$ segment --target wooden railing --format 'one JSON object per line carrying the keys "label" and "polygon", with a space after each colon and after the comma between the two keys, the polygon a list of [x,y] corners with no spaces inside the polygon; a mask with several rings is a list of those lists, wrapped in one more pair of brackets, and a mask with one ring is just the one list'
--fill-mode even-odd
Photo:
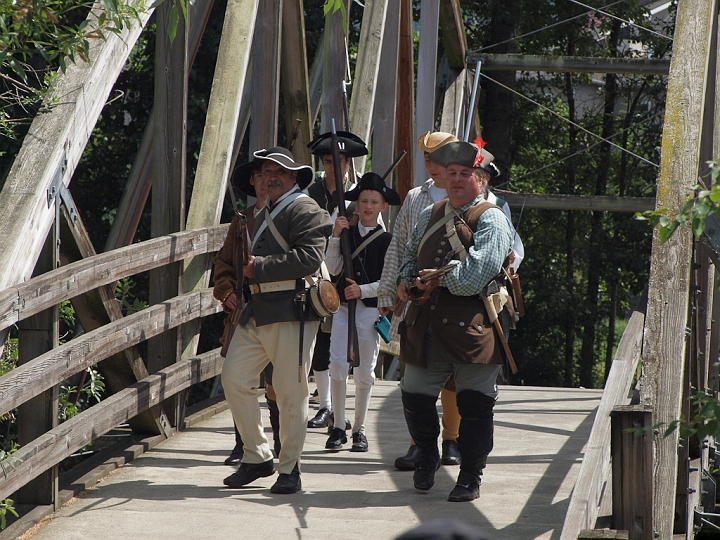
{"label": "wooden railing", "polygon": [[[174,364],[116,393],[20,448],[6,464],[6,475],[0,478],[0,500],[5,498],[85,445],[122,423],[191,385],[219,374],[222,367],[222,360],[217,349],[191,359]],[[221,308],[209,289],[181,295],[86,333],[20,366],[0,378],[0,415],[8,412],[71,376],[108,357],[140,342],[191,320],[218,312]],[[150,240],[72,263],[0,292],[0,330],[71,298],[132,275],[191,257],[216,251],[221,247],[227,232],[228,224],[215,227],[182,232]]]}

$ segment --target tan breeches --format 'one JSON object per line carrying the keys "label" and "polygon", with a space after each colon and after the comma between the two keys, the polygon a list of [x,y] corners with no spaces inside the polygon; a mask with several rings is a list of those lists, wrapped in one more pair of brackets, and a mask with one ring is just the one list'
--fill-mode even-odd
{"label": "tan breeches", "polygon": [[308,385],[307,376],[319,322],[306,322],[304,327],[303,364],[299,371],[299,344],[300,322],[284,322],[256,327],[252,317],[246,326],[238,326],[228,350],[222,373],[222,382],[233,417],[244,444],[244,455],[242,462],[255,464],[269,461],[273,458],[268,441],[264,434],[258,397],[263,393],[259,388],[260,374],[269,362],[273,363],[273,383],[280,415],[280,438],[282,449],[278,458],[278,472],[288,475],[300,458],[306,436],[308,409]]}

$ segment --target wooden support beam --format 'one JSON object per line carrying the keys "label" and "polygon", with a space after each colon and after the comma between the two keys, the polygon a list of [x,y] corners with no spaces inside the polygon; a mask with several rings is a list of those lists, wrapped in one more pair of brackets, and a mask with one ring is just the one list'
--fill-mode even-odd
{"label": "wooden support beam", "polygon": [[444,92],[440,131],[449,132],[461,139],[464,128],[465,118],[465,90],[467,86],[467,70],[463,69],[449,68],[448,84]]}
{"label": "wooden support beam", "polygon": [[188,257],[219,250],[225,240],[229,224],[225,224],[210,228],[186,231],[150,240],[72,263],[7,289],[0,292],[0,329],[5,329],[22,320],[61,302],[107,284],[113,283],[122,278],[152,269],[167,264],[180,261]]}
{"label": "wooden support beam", "polygon": [[13,467],[7,467],[7,474],[0,486],[0,497],[5,498],[42,472],[55,465],[93,440],[150,407],[155,406],[180,391],[219,374],[222,370],[223,360],[219,355],[219,348],[197,357],[177,363],[154,374],[84,411],[55,428],[34,439],[31,443],[19,449],[15,456],[18,460]]}
{"label": "wooden support beam", "polygon": [[[309,80],[309,94],[311,113],[311,121],[313,128],[320,110],[322,95],[324,56],[324,46],[318,47],[310,69]],[[324,44],[326,38],[324,29],[320,43]]]}
{"label": "wooden support beam", "polygon": [[[114,297],[114,282],[70,299],[84,331],[88,332],[96,329],[103,325],[123,318],[122,310]],[[106,380],[106,386],[110,393],[115,393],[148,376],[147,368],[139,352],[134,346],[108,358],[98,366]],[[61,261],[63,265],[79,260],[97,255],[83,222],[79,214],[72,220],[64,203],[62,207],[61,248]],[[131,428],[135,433],[161,434],[167,437],[171,434],[169,421],[160,406],[144,412],[130,421]]]}
{"label": "wooden support beam", "polygon": [[[346,50],[346,30],[344,26],[343,16],[340,10],[328,13],[325,18],[325,25],[323,47],[322,85],[321,106],[321,133],[332,131],[332,118],[338,130],[345,129],[344,112],[342,89],[342,82],[346,80],[347,67]],[[353,2],[346,2],[346,12],[349,19],[349,8]]]}
{"label": "wooden support beam", "polygon": [[445,54],[451,69],[464,69],[467,65],[466,61],[467,41],[464,24],[462,16],[462,11],[459,0],[441,0],[439,10],[439,24],[445,47]]}
{"label": "wooden support beam", "polygon": [[585,453],[578,476],[576,480],[559,540],[576,540],[581,530],[594,528],[603,495],[607,492],[608,474],[610,470],[611,449],[610,445],[611,423],[610,413],[615,407],[628,404],[628,394],[634,377],[641,353],[647,296],[644,294],[632,314],[620,340],[605,386],[605,390],[585,449]]}
{"label": "wooden support beam", "polygon": [[[152,185],[152,145],[154,129],[154,107],[149,116],[141,141],[140,145],[124,188],[118,208],[103,251],[107,251],[131,244],[135,234]],[[202,2],[193,2],[188,4],[188,16],[190,27],[188,53],[190,66],[192,66],[215,0],[206,0]]]}
{"label": "wooden support beam", "polygon": [[[612,492],[613,500],[613,528],[630,531],[629,540],[642,540],[653,538],[652,529],[652,482],[653,478],[652,459],[652,436],[653,418],[652,411],[636,404],[614,408],[611,414]],[[644,430],[640,435],[636,434],[639,430]]]}
{"label": "wooden support beam", "polygon": [[289,143],[297,120],[300,120],[296,137],[292,151],[295,161],[305,164],[312,164],[312,156],[307,145],[312,139],[313,122],[311,116],[309,89],[309,81],[305,32],[303,0],[288,0],[283,3],[282,24],[282,57],[281,66],[283,89],[283,100],[285,111],[285,117],[286,137]]}
{"label": "wooden support beam", "polygon": [[211,288],[203,291],[187,293],[128,316],[87,333],[34,358],[0,378],[0,415],[5,413],[58,384],[63,380],[110,356],[195,318],[207,316],[221,311],[221,305],[212,295]]}
{"label": "wooden support beam", "polygon": [[596,211],[625,212],[641,212],[655,209],[655,197],[590,196],[571,195],[561,194],[525,194],[493,189],[493,193],[505,200],[510,207],[519,207],[545,209]]}
{"label": "wooden support beam", "polygon": [[[396,101],[398,78],[398,54],[400,10],[400,0],[389,0],[387,4],[387,10],[381,56],[373,114],[373,131],[371,145],[373,171],[382,174],[389,168],[396,156],[395,150],[396,118]],[[387,186],[394,187],[393,175],[386,180]],[[385,223],[389,225],[389,220],[385,219]],[[409,155],[404,159],[410,159]]]}
{"label": "wooden support beam", "polygon": [[[717,1],[685,0],[678,5],[674,39],[676,44],[683,44],[674,50],[668,83],[665,119],[661,147],[661,162],[657,191],[658,207],[667,208],[671,215],[679,212],[691,192],[699,171],[700,128],[703,124],[707,72],[712,30],[717,10]],[[655,412],[654,422],[668,423],[679,418],[682,397],[688,304],[691,255],[691,232],[687,226],[681,226],[665,244],[661,243],[656,230],[653,238],[648,305],[643,348],[642,404]],[[660,538],[672,538],[675,507],[678,433],[667,436],[657,435],[654,440],[653,533]]]}
{"label": "wooden support beam", "polygon": [[[415,129],[418,136],[425,132],[434,130],[435,110],[435,97],[438,41],[439,11],[440,0],[421,0],[420,33],[420,39],[418,55],[417,82],[417,93],[415,117]],[[423,184],[427,178],[424,162],[424,155],[417,147],[417,145],[413,145],[413,151],[415,167],[415,187]]]}
{"label": "wooden support beam", "polygon": [[414,187],[414,155],[416,146],[415,133],[413,125],[414,105],[414,75],[412,21],[412,5],[410,0],[401,0],[399,49],[398,56],[398,76],[396,122],[396,149],[398,153],[405,150],[408,154],[399,165],[397,171],[397,190],[403,200],[409,190]]}
{"label": "wooden support beam", "polygon": [[[18,326],[18,369],[29,366],[36,358],[54,350],[59,345],[59,319],[57,306],[53,306],[21,322]],[[58,386],[56,382],[36,394],[32,398],[18,405],[17,419],[18,429],[18,443],[22,448],[58,424]],[[45,467],[34,476],[34,480],[19,490],[16,499],[17,504],[46,504],[55,506],[57,502],[58,482],[58,467]],[[41,274],[54,269],[55,235],[49,234],[36,266],[35,273]]]}
{"label": "wooden support beam", "polygon": [[[356,67],[352,88],[352,98],[349,105],[349,114],[352,131],[365,141],[369,142],[372,129],[372,118],[377,86],[377,81],[380,63],[388,0],[366,0],[363,14]],[[365,171],[366,155],[354,159],[355,171],[362,175]]]}
{"label": "wooden support beam", "polygon": [[670,60],[659,59],[603,58],[560,56],[549,56],[514,54],[482,54],[468,54],[467,61],[471,64],[481,60],[483,71],[532,71],[555,72],[602,73],[609,73],[650,76],[668,76],[670,65]]}
{"label": "wooden support beam", "polygon": [[283,0],[259,0],[252,47],[253,67],[252,87],[253,85],[250,131],[250,152],[277,146],[280,70],[280,49],[282,29],[282,18]]}
{"label": "wooden support beam", "polygon": [[[250,55],[250,50],[257,12],[257,2],[253,0],[228,0],[213,82],[207,110],[206,120],[187,219],[186,226],[191,229],[213,226],[219,223],[233,156],[233,151],[240,113],[242,98],[247,81],[246,76]],[[211,253],[184,259],[182,292],[198,291],[207,287],[210,280]],[[181,358],[186,359],[195,356],[199,339],[200,321],[194,321],[184,326],[181,333],[182,345]]]}
{"label": "wooden support beam", "polygon": [[[176,6],[170,2],[164,2],[158,6],[156,14],[155,104],[153,146],[153,174],[151,236],[156,237],[183,230],[185,226],[185,191],[187,140],[188,53],[188,26],[184,18],[180,16],[174,41],[170,43],[169,32],[170,10]],[[178,361],[180,357],[181,341],[178,331],[174,329],[148,342],[147,364],[149,372],[153,373]],[[152,305],[178,295],[182,270],[180,264],[173,264],[154,269],[149,273],[149,300]],[[173,426],[180,425],[184,412],[184,401],[181,396],[165,406]]]}
{"label": "wooden support beam", "polygon": [[58,75],[47,98],[47,112],[36,116],[32,123],[0,193],[0,243],[3,247],[3,255],[0,259],[0,291],[29,278],[54,218],[54,211],[48,207],[47,192],[57,174],[68,185],[107,98],[136,41],[153,10],[139,11],[139,20],[131,20],[119,34],[108,33],[106,40],[91,40],[89,62],[69,63],[66,72]]}

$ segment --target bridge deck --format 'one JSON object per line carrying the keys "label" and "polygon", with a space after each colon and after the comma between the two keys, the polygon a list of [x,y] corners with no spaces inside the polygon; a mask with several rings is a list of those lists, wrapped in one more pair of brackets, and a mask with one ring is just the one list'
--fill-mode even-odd
{"label": "bridge deck", "polygon": [[[323,430],[309,430],[303,456],[303,492],[288,496],[272,495],[268,490],[274,478],[263,479],[244,490],[224,490],[221,480],[233,470],[222,464],[234,442],[229,411],[217,415],[164,442],[121,469],[59,511],[54,518],[36,530],[33,540],[88,538],[120,539],[133,538],[174,539],[178,538],[347,539],[390,539],[422,522],[440,517],[461,519],[477,525],[497,540],[557,539],[602,391],[527,387],[502,387],[495,414],[495,449],[489,458],[479,499],[472,504],[450,503],[445,501],[457,475],[457,467],[443,467],[437,472],[435,488],[424,494],[413,489],[411,473],[393,470],[393,459],[406,451],[409,440],[403,419],[397,382],[377,381],[367,426],[370,451],[366,453],[327,453],[323,447],[327,436]],[[352,400],[348,399],[348,416],[352,418]]]}

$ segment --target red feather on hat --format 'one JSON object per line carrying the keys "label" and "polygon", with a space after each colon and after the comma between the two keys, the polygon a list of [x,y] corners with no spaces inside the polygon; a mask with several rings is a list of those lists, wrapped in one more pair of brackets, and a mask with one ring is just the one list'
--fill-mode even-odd
{"label": "red feather on hat", "polygon": [[483,137],[477,137],[473,142],[481,149],[483,149],[487,143],[481,138]]}

